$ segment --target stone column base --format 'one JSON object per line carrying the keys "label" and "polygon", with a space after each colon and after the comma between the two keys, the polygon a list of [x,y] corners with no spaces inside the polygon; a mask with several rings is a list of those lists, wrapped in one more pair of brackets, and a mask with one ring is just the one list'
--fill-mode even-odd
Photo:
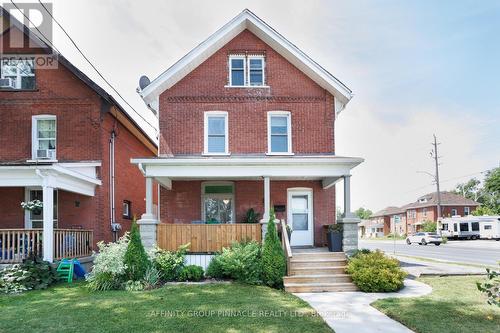
{"label": "stone column base", "polygon": [[143,214],[140,220],[137,221],[140,231],[141,240],[143,245],[146,250],[155,247],[157,240],[157,226],[159,222],[154,215],[149,215]]}
{"label": "stone column base", "polygon": [[336,221],[343,226],[343,251],[348,255],[352,254],[354,251],[358,249],[358,225],[361,221],[361,219],[354,217],[345,217]]}

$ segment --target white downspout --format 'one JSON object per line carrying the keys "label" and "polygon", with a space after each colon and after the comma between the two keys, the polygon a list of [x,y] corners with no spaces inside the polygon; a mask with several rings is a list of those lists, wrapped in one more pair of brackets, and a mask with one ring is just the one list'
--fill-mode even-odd
{"label": "white downspout", "polygon": [[115,132],[112,130],[109,143],[109,172],[110,176],[109,181],[109,189],[110,211],[110,227],[114,234],[114,238],[116,238],[116,231],[114,227],[116,222],[115,209],[115,159],[114,161],[115,155],[114,151],[115,147]]}

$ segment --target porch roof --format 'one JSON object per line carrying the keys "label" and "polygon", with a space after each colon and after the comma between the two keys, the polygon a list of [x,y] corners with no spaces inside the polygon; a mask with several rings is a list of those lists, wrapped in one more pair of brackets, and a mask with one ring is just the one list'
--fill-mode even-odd
{"label": "porch roof", "polygon": [[101,180],[97,179],[96,171],[96,167],[102,164],[99,162],[77,162],[73,163],[32,164],[14,165],[0,165],[0,187],[8,187],[47,186],[89,196],[94,196],[95,192],[95,187],[102,184]]}
{"label": "porch roof", "polygon": [[305,155],[300,156],[262,156],[258,157],[252,156],[245,157],[241,156],[205,157],[194,156],[188,157],[168,157],[131,159],[131,163],[136,164],[146,177],[152,177],[164,186],[170,189],[172,180],[222,179],[261,179],[265,177],[282,180],[295,180],[299,179],[310,180],[322,180],[324,188],[332,187],[342,176],[350,175],[350,170],[364,161],[362,158],[330,155]]}

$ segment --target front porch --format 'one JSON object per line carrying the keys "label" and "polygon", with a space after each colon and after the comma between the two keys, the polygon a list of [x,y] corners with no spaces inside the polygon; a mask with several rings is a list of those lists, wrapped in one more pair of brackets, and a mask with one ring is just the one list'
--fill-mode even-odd
{"label": "front porch", "polygon": [[[93,247],[93,230],[95,219],[96,203],[93,199],[95,188],[102,183],[97,177],[97,168],[101,162],[76,162],[72,163],[42,162],[38,161],[15,165],[0,165],[0,227],[0,263],[13,263],[20,262],[31,254],[42,256],[44,260],[51,262],[67,257],[83,257],[91,255]],[[21,202],[39,202],[43,207],[21,207]]]}
{"label": "front porch", "polygon": [[[181,157],[146,159],[132,159],[146,177],[146,212],[138,222],[141,228],[141,236],[146,247],[157,245],[170,250],[176,249],[179,244],[191,243],[191,252],[206,253],[220,251],[222,247],[230,245],[234,241],[249,239],[260,241],[264,239],[271,210],[275,212],[277,222],[283,221],[292,227],[291,246],[321,247],[326,244],[324,225],[336,223],[335,183],[343,181],[345,222],[352,217],[350,201],[350,170],[360,163],[363,159],[328,155],[318,156],[228,157]],[[153,210],[153,182],[160,183],[159,218]],[[345,245],[346,251],[356,247],[357,229],[354,228],[355,237],[345,237]],[[250,208],[259,214],[259,219],[253,223],[247,223],[246,214]],[[352,227],[346,226],[349,232]]]}

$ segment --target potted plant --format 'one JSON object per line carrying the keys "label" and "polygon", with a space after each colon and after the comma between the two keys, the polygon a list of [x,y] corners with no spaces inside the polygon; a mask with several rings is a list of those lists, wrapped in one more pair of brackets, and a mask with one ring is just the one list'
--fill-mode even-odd
{"label": "potted plant", "polygon": [[343,229],[343,228],[341,224],[332,224],[324,226],[327,228],[327,238],[328,248],[330,252],[340,252],[342,251]]}
{"label": "potted plant", "polygon": [[259,221],[260,213],[255,212],[254,208],[251,208],[247,210],[245,220],[244,222],[247,223],[258,223]]}
{"label": "potted plant", "polygon": [[40,200],[36,199],[31,201],[25,202],[21,202],[21,207],[25,210],[27,210],[33,212],[33,214],[37,215],[41,214],[43,208],[43,204]]}

